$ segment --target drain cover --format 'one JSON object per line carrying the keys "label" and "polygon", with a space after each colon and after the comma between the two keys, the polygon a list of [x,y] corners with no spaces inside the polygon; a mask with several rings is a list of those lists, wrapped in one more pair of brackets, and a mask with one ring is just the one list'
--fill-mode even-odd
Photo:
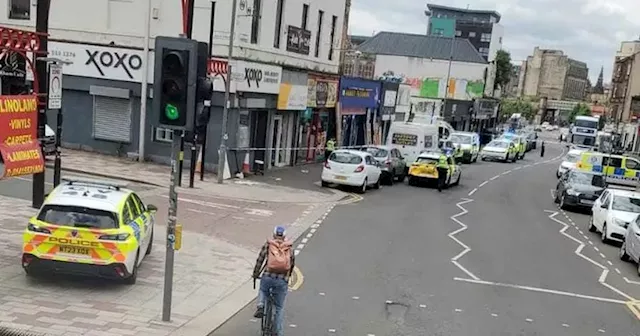
{"label": "drain cover", "polygon": [[4,327],[0,327],[0,336],[49,336],[49,335],[42,333],[38,333],[22,330]]}

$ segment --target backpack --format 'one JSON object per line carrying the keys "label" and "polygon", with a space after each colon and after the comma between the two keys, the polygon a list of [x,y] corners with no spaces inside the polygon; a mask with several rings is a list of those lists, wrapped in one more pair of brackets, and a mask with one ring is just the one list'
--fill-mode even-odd
{"label": "backpack", "polygon": [[285,274],[290,272],[291,266],[291,261],[292,245],[290,242],[278,240],[273,240],[271,239],[267,241],[268,247],[267,256],[266,271],[270,273]]}

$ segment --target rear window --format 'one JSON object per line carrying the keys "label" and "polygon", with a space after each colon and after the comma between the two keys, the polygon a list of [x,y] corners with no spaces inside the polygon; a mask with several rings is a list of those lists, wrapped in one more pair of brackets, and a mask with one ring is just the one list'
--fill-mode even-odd
{"label": "rear window", "polygon": [[418,163],[424,164],[437,163],[438,161],[438,159],[434,158],[423,157],[419,157],[416,161]]}
{"label": "rear window", "polygon": [[579,156],[578,154],[567,154],[565,158],[564,159],[565,162],[574,163],[578,162]]}
{"label": "rear window", "polygon": [[414,134],[394,133],[392,137],[392,144],[396,145],[415,146],[417,145],[418,141],[418,136]]}
{"label": "rear window", "polygon": [[358,164],[362,163],[363,159],[358,155],[353,154],[344,152],[333,152],[330,157],[329,160],[337,163],[350,164]]}
{"label": "rear window", "polygon": [[384,149],[373,147],[368,147],[363,150],[369,153],[373,156],[377,158],[383,158],[388,156],[388,151]]}
{"label": "rear window", "polygon": [[83,228],[110,229],[119,227],[116,213],[107,211],[94,209],[78,206],[54,205],[45,205],[37,216],[38,220],[54,225]]}

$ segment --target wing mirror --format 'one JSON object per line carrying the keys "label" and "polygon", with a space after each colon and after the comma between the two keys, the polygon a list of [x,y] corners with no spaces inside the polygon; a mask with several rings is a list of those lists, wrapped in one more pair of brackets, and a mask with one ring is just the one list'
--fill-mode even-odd
{"label": "wing mirror", "polygon": [[608,208],[608,204],[603,204],[602,203],[601,208],[606,209]]}
{"label": "wing mirror", "polygon": [[147,206],[147,210],[152,213],[157,212],[158,209],[157,206],[153,205],[154,204],[150,204],[148,205]]}

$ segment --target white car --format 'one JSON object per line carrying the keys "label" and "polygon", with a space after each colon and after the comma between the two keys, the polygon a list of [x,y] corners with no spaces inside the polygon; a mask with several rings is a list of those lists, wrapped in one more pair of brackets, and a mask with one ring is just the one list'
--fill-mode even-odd
{"label": "white car", "polygon": [[334,184],[358,187],[359,193],[365,193],[368,187],[372,187],[376,189],[380,188],[381,169],[380,164],[370,153],[353,150],[336,150],[330,155],[323,168],[321,178],[323,188],[333,183]]}
{"label": "white car", "polygon": [[632,261],[638,264],[638,273],[640,276],[640,218],[637,218],[630,223],[625,234],[625,238],[621,246],[619,255],[621,260],[626,261]]}
{"label": "white car", "polygon": [[635,191],[620,189],[607,188],[594,203],[592,210],[592,214],[589,229],[590,232],[601,232],[601,238],[603,242],[616,241],[620,242],[624,240],[630,222],[634,221],[640,212],[640,193]]}
{"label": "white car", "polygon": [[492,141],[483,148],[480,154],[483,161],[492,160],[510,161],[515,162],[517,158],[517,152],[515,149],[515,145],[513,141],[504,139],[499,139]]}
{"label": "white car", "polygon": [[570,150],[561,163],[558,168],[556,175],[559,178],[567,171],[575,168],[576,164],[580,158],[581,153],[585,151],[583,150],[577,149],[574,149]]}

